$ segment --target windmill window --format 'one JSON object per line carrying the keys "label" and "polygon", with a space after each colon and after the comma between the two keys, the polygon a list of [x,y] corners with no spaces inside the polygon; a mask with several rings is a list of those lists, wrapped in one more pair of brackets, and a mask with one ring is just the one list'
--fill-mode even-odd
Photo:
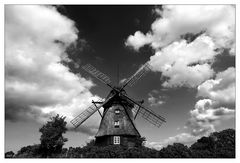
{"label": "windmill window", "polygon": [[115,114],[120,114],[120,110],[118,109],[116,109],[115,112]]}
{"label": "windmill window", "polygon": [[114,123],[114,127],[117,128],[119,128],[119,121],[115,121]]}
{"label": "windmill window", "polygon": [[120,144],[120,136],[114,136],[113,143],[114,144]]}

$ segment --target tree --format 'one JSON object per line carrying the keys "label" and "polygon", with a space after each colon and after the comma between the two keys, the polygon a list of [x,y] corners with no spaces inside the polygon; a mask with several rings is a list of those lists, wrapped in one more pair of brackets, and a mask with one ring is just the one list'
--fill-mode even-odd
{"label": "tree", "polygon": [[42,153],[42,157],[54,157],[54,155],[59,154],[62,152],[62,148],[64,144],[67,140],[67,138],[65,138],[61,135],[63,134],[67,131],[65,119],[67,117],[61,117],[58,115],[54,116],[56,117],[51,117],[49,121],[40,128],[39,130],[42,134],[40,138],[41,143],[40,146],[40,152]]}
{"label": "tree", "polygon": [[159,157],[164,158],[187,158],[191,157],[191,153],[188,147],[180,143],[175,143],[172,145],[168,145],[167,147],[163,148],[159,151]]}
{"label": "tree", "polygon": [[14,157],[19,158],[39,158],[43,156],[41,155],[39,149],[40,145],[38,144],[34,144],[36,145],[29,145],[21,148]]}
{"label": "tree", "polygon": [[145,142],[146,142],[146,138],[144,137],[137,137],[136,140],[136,145],[137,147],[141,147],[144,146]]}
{"label": "tree", "polygon": [[212,133],[209,137],[203,137],[197,140],[197,142],[193,144],[190,148],[192,155],[192,157],[203,158],[234,158],[235,156],[235,130],[231,129],[227,129],[220,132],[216,132]]}
{"label": "tree", "polygon": [[86,143],[86,146],[89,147],[95,146],[95,139],[91,139],[90,141]]}
{"label": "tree", "polygon": [[13,151],[9,151],[5,153],[5,158],[12,158],[14,156],[14,152]]}
{"label": "tree", "polygon": [[215,133],[211,134],[211,137],[215,140],[216,144],[215,151],[216,149],[215,156],[215,157],[220,158],[235,158],[235,130],[231,129],[227,129],[220,132],[213,132]]}
{"label": "tree", "polygon": [[213,158],[215,155],[215,151],[214,149],[216,148],[215,144],[214,139],[213,139],[210,137],[203,137],[199,139],[198,138],[197,142],[192,145],[190,149],[191,149],[192,153],[192,157],[203,158]]}

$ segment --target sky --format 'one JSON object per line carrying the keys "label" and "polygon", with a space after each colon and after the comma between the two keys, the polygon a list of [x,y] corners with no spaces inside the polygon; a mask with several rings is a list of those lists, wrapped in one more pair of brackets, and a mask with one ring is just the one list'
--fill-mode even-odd
{"label": "sky", "polygon": [[84,145],[93,138],[97,131],[100,123],[100,117],[97,112],[75,131],[69,121],[79,114],[90,105],[92,100],[103,99],[107,96],[110,90],[106,85],[100,82],[82,69],[81,66],[89,63],[111,78],[112,84],[117,85],[119,70],[119,81],[125,80],[137,71],[143,64],[147,63],[151,64],[151,71],[142,78],[132,87],[126,87],[127,94],[135,100],[144,100],[144,106],[151,108],[155,112],[166,118],[166,122],[159,129],[153,126],[140,117],[136,118],[136,126],[142,136],[147,138],[146,146],[159,149],[175,142],[190,145],[202,136],[207,136],[212,132],[235,127],[235,12],[235,5],[136,5],[128,6],[120,5],[116,6],[104,5],[93,6],[83,5],[50,6],[46,5],[5,5],[5,151],[13,150],[15,152],[24,146],[38,144],[40,136],[39,129],[51,116],[58,114],[66,116],[68,131],[64,136],[68,138],[65,147],[75,147]]}

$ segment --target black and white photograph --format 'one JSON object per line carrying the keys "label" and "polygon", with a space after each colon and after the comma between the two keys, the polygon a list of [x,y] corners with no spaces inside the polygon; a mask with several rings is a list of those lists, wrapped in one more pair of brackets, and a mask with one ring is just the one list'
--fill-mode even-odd
{"label": "black and white photograph", "polygon": [[228,158],[232,160],[236,158],[236,77],[236,14],[237,4],[176,4],[121,4],[69,4],[64,4],[4,4],[4,52],[3,97],[4,159],[32,158],[36,159],[45,158],[74,159],[94,158],[153,158],[157,159],[190,158]]}

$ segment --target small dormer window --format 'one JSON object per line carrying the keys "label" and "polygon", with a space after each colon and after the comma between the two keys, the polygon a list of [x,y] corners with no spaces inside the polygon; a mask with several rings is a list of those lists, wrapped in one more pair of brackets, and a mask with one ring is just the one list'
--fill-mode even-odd
{"label": "small dormer window", "polygon": [[114,126],[115,128],[119,128],[119,121],[114,121]]}
{"label": "small dormer window", "polygon": [[115,114],[120,114],[120,110],[118,109],[116,109],[115,112]]}

